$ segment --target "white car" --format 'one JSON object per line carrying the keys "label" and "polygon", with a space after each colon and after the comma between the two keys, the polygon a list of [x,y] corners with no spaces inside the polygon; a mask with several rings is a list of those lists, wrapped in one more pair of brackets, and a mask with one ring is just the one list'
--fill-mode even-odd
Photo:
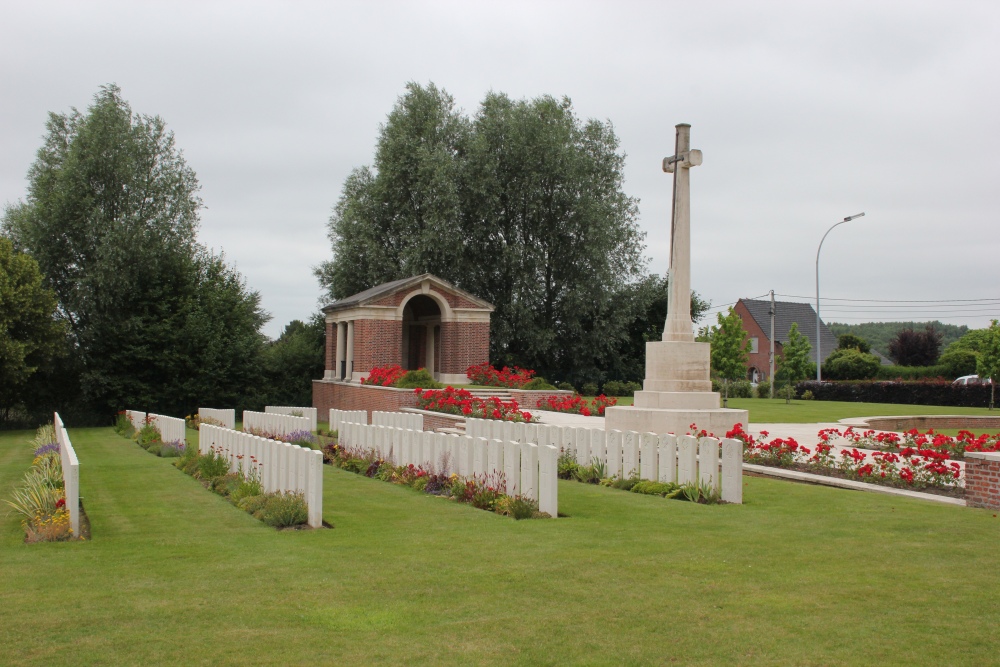
{"label": "white car", "polygon": [[991,378],[982,379],[977,375],[968,375],[957,378],[953,383],[953,385],[963,385],[986,384],[991,384],[992,382]]}

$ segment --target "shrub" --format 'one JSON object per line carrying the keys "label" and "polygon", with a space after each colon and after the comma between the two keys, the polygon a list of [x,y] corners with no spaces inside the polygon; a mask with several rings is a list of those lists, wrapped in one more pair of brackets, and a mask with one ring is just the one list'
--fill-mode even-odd
{"label": "shrub", "polygon": [[134,426],[128,416],[126,411],[122,411],[117,414],[114,426],[114,431],[119,435],[126,438],[132,438],[135,432]]}
{"label": "shrub", "polygon": [[939,366],[942,370],[942,375],[952,379],[962,376],[975,374],[977,365],[978,357],[977,353],[969,349],[954,348],[950,349],[943,353],[939,359]]}
{"label": "shrub", "polygon": [[252,515],[255,515],[264,508],[267,502],[267,495],[260,494],[243,497],[237,504],[236,506]]}
{"label": "shrub", "polygon": [[496,506],[496,512],[504,516],[509,516],[517,520],[528,519],[533,517],[538,510],[538,506],[537,502],[522,496],[519,495],[515,496],[504,496],[497,501]]}
{"label": "shrub", "polygon": [[746,380],[738,380],[729,382],[728,393],[728,398],[753,398],[753,387],[750,381]]}
{"label": "shrub", "polygon": [[506,366],[498,370],[488,363],[468,367],[466,374],[471,383],[480,385],[513,388],[523,388],[532,378],[536,371],[516,367],[511,368]]}
{"label": "shrub", "polygon": [[880,362],[874,355],[863,353],[856,349],[836,349],[823,363],[823,374],[833,380],[853,380],[873,378],[879,372]]}
{"label": "shrub", "polygon": [[303,494],[290,492],[278,492],[257,496],[264,499],[263,506],[252,515],[267,525],[274,527],[287,527],[304,524],[308,519],[308,510]]}
{"label": "shrub", "polygon": [[569,382],[564,381],[562,382],[556,382],[555,387],[560,390],[571,391],[576,393],[576,388]]}
{"label": "shrub", "polygon": [[184,441],[179,440],[166,443],[162,443],[159,449],[159,456],[166,458],[180,457],[186,451],[186,445]]}
{"label": "shrub", "polygon": [[631,487],[630,492],[648,495],[657,495],[668,498],[676,498],[681,492],[681,485],[674,483],[666,483],[651,481],[641,481]]}
{"label": "shrub", "polygon": [[819,382],[811,381],[798,383],[796,390],[800,392],[811,390],[817,400],[903,404],[910,405],[929,405],[975,407],[989,407],[990,385],[953,385],[950,380],[922,380],[911,382],[860,381]]}
{"label": "shrub", "polygon": [[369,375],[361,380],[361,384],[366,385],[375,385],[387,387],[393,386],[406,372],[398,364],[391,366],[372,368]]}
{"label": "shrub", "polygon": [[582,395],[587,396],[596,396],[598,393],[598,389],[597,384],[592,382],[588,382],[581,385],[580,391]]}
{"label": "shrub", "polygon": [[801,399],[804,400],[814,400],[814,395],[812,391],[810,390],[805,390],[802,394]]}
{"label": "shrub", "polygon": [[542,377],[535,377],[520,388],[524,390],[553,390],[556,388],[549,383]]}
{"label": "shrub", "polygon": [[159,431],[154,425],[147,423],[142,426],[135,434],[136,441],[139,445],[148,450],[151,444],[161,442],[161,435]]}
{"label": "shrub", "polygon": [[759,382],[756,388],[756,393],[758,398],[770,398],[770,382]]}
{"label": "shrub", "polygon": [[446,385],[436,381],[427,369],[409,370],[399,379],[393,385],[393,387],[411,389],[419,388],[436,389],[442,388]]}
{"label": "shrub", "polygon": [[212,450],[209,454],[198,457],[197,470],[197,476],[200,478],[210,482],[229,473],[230,465],[228,459],[219,452]]}

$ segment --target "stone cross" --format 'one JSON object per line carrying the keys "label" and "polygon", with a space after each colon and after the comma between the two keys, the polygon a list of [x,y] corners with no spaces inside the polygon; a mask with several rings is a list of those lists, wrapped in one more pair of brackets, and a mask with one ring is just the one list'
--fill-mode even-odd
{"label": "stone cross", "polygon": [[702,164],[702,151],[690,149],[690,125],[681,123],[676,126],[675,155],[663,159],[663,172],[674,174],[671,234],[671,253],[669,274],[669,292],[668,311],[662,340],[667,341],[694,341],[690,313],[690,181],[689,168]]}

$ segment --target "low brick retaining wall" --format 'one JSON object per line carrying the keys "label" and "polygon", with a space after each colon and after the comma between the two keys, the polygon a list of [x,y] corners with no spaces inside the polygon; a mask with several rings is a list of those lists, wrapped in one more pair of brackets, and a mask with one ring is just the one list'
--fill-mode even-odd
{"label": "low brick retaining wall", "polygon": [[1000,453],[966,452],[965,457],[965,485],[966,491],[965,498],[967,506],[994,509],[1000,509]]}
{"label": "low brick retaining wall", "polygon": [[370,421],[372,411],[396,412],[405,407],[417,407],[417,397],[412,389],[401,389],[330,380],[313,380],[313,406],[317,408],[320,415],[328,415],[330,409],[353,410],[366,410]]}
{"label": "low brick retaining wall", "polygon": [[885,416],[871,417],[864,419],[869,427],[876,430],[897,431],[907,431],[914,428],[923,431],[930,429],[962,429],[979,430],[1000,429],[1000,416],[937,415],[933,416],[925,415],[923,416]]}
{"label": "low brick retaining wall", "polygon": [[423,415],[423,431],[436,431],[441,428],[454,428],[460,423],[466,421],[464,416],[455,415],[444,413],[413,408],[405,408],[401,411]]}

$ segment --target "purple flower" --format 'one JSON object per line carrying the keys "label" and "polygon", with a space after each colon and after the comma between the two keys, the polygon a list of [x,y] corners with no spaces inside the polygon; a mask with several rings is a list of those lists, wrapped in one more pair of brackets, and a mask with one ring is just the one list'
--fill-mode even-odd
{"label": "purple flower", "polygon": [[297,430],[285,435],[282,439],[287,442],[294,444],[301,443],[313,444],[316,440],[314,435],[310,431],[304,430]]}
{"label": "purple flower", "polygon": [[44,445],[40,447],[35,450],[34,455],[36,457],[51,453],[55,454],[59,454],[60,451],[58,443],[53,442]]}

